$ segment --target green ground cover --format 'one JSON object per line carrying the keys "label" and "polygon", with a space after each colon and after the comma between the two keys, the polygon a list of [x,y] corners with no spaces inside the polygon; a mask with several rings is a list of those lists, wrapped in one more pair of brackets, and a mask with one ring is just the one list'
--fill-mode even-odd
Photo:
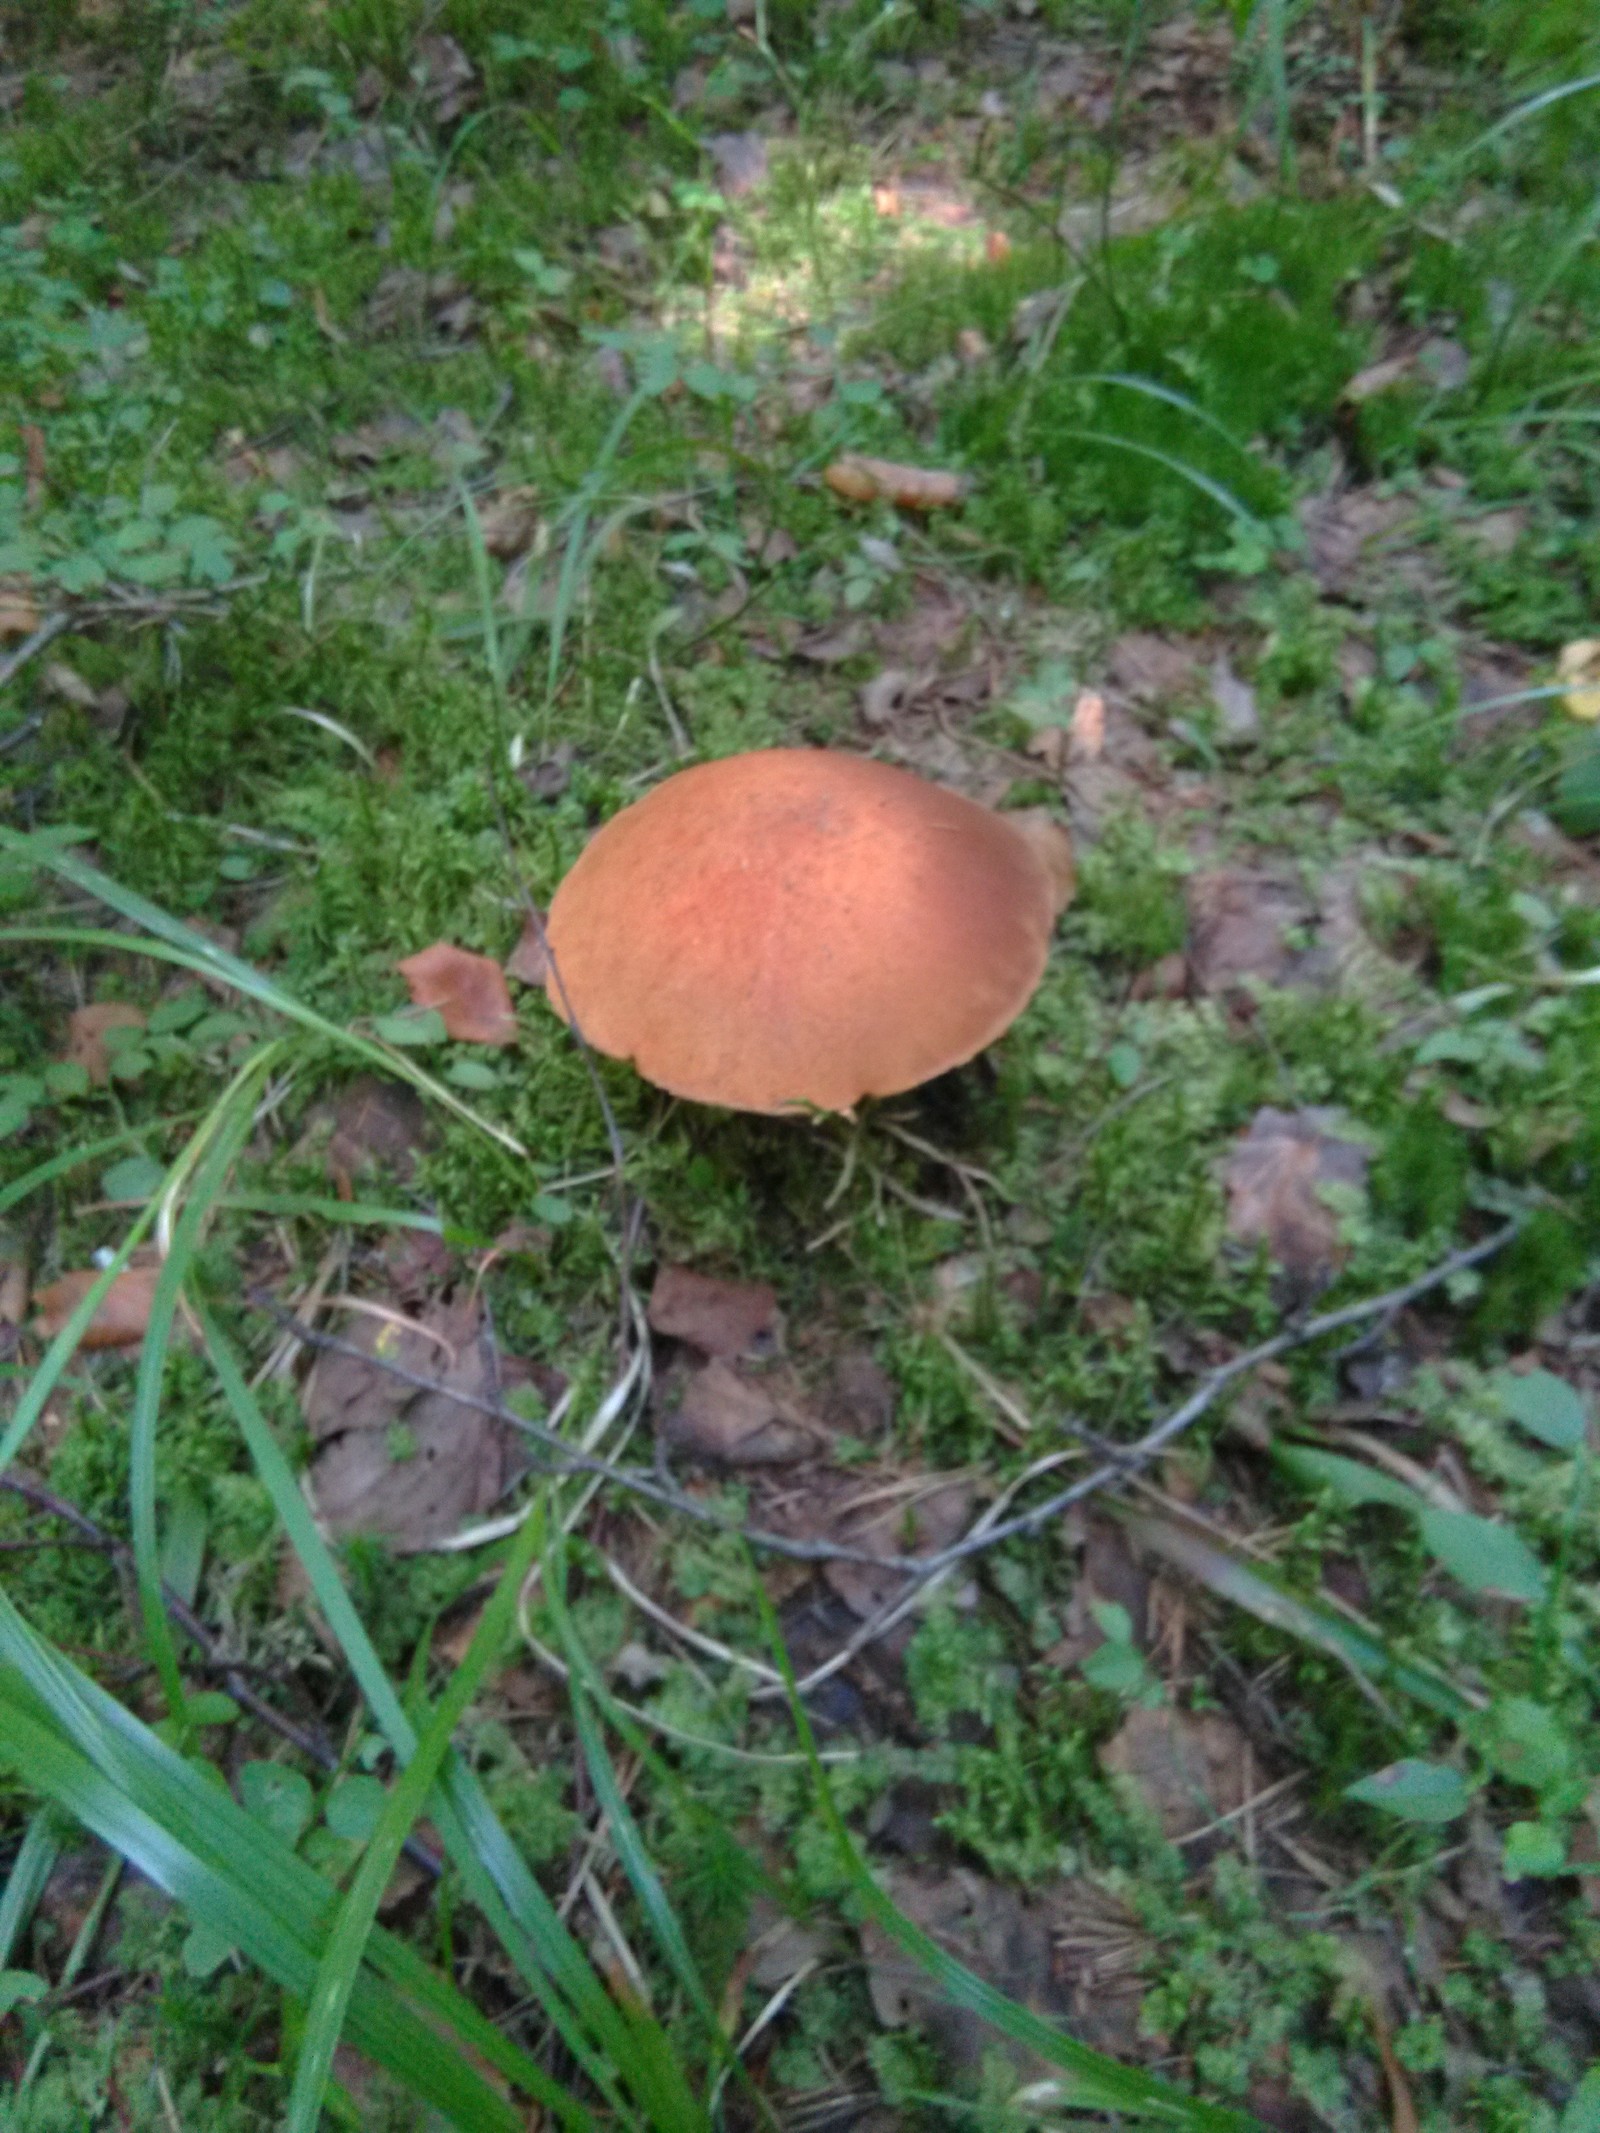
{"label": "green ground cover", "polygon": [[[287,0],[153,7],[56,0],[0,27],[0,1599],[0,2122],[22,2129],[589,2125],[1166,2124],[1569,2132],[1600,2123],[1600,1791],[1592,1444],[1600,1203],[1600,660],[1599,45],[1588,6],[1200,7]],[[517,986],[511,1043],[463,1042],[409,1003],[397,963],[439,940],[503,963],[599,822],[682,763],[780,743],[865,751],[1071,828],[1079,874],[1043,986],[982,1061],[852,1121],[750,1118],[681,1103],[571,1045],[535,987]],[[845,451],[961,474],[954,509],[846,503],[822,477]],[[82,1353],[61,1276],[129,1265],[142,1341]],[[1036,1505],[1111,1459],[1103,1486],[913,1588],[893,1565]],[[744,1337],[673,1326],[666,1269],[715,1277]],[[1206,1386],[1194,1425],[1120,1473],[1113,1458]],[[426,1391],[438,1378],[545,1434]]]}

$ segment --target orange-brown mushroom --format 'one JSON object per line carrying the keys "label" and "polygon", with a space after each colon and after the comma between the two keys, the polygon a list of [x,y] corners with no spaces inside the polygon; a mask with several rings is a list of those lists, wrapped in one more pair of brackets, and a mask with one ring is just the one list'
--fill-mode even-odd
{"label": "orange-brown mushroom", "polygon": [[678,1096],[768,1114],[802,1106],[846,1113],[863,1098],[900,1092],[971,1059],[1013,1022],[1042,978],[1055,918],[1072,891],[1065,834],[1017,822],[901,769],[841,752],[776,749],[710,762],[676,774],[603,825],[556,891],[547,922],[556,967],[546,986],[559,1014],[569,1005],[588,1041]]}

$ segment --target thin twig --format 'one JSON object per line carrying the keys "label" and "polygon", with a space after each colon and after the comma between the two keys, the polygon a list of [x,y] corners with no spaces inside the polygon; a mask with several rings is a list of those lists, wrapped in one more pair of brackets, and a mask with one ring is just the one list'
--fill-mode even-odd
{"label": "thin twig", "polygon": [[993,1506],[959,1540],[927,1556],[882,1554],[835,1542],[798,1540],[756,1527],[737,1525],[653,1473],[602,1460],[495,1401],[449,1386],[299,1322],[264,1291],[250,1289],[249,1300],[308,1346],[346,1354],[405,1383],[492,1416],[536,1439],[560,1469],[594,1475],[716,1530],[736,1535],[753,1548],[808,1563],[839,1561],[901,1572],[912,1582],[892,1606],[901,1609],[920,1588],[960,1562],[1006,1541],[1038,1530],[1087,1497],[1138,1474],[1199,1420],[1233,1384],[1270,1360],[1371,1318],[1391,1315],[1504,1249],[1521,1227],[1514,1219],[1485,1239],[1461,1249],[1406,1285],[1288,1326],[1209,1374],[1194,1392],[1143,1437],[1067,1487],[1010,1518],[995,1520]]}
{"label": "thin twig", "polygon": [[[205,1666],[220,1675],[227,1693],[240,1705],[325,1772],[338,1769],[340,1759],[327,1741],[296,1724],[263,1699],[253,1688],[194,1610],[165,1582],[161,1593],[167,1613],[198,1648]],[[83,1511],[32,1479],[13,1470],[0,1476],[0,1488],[16,1495],[39,1510],[72,1527],[83,1545],[108,1555],[120,1568],[132,1561],[132,1548],[107,1532]],[[442,1871],[442,1860],[418,1840],[409,1838],[404,1849],[413,1862],[435,1879]]]}
{"label": "thin twig", "polygon": [[[15,650],[0,661],[0,687],[4,687],[31,660],[71,627],[73,617],[63,610],[47,616]],[[0,751],[15,744],[17,736],[13,735],[0,742]]]}

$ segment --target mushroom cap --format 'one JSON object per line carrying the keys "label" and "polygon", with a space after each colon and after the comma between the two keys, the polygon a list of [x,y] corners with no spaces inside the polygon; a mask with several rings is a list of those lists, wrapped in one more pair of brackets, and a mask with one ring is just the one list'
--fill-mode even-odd
{"label": "mushroom cap", "polygon": [[775,1114],[800,1105],[846,1113],[862,1098],[900,1092],[971,1059],[1013,1021],[1038,985],[1071,876],[1038,834],[960,795],[875,760],[832,751],[773,749],[710,762],[673,775],[600,828],[555,893],[546,927],[556,963],[546,991],[565,1020],[565,997],[587,1041],[676,1095],[732,1108]]}

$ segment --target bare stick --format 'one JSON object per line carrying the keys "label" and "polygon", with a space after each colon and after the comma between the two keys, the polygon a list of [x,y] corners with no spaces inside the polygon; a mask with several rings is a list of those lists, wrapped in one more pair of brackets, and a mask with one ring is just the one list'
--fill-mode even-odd
{"label": "bare stick", "polygon": [[490,1399],[444,1384],[299,1322],[262,1290],[250,1290],[248,1299],[309,1346],[345,1354],[417,1388],[493,1416],[541,1442],[561,1470],[598,1475],[639,1496],[720,1531],[736,1534],[756,1549],[807,1562],[841,1561],[903,1572],[912,1583],[890,1606],[898,1611],[915,1590],[959,1562],[1012,1538],[1037,1530],[1080,1501],[1140,1472],[1207,1412],[1230,1386],[1269,1360],[1364,1321],[1391,1315],[1502,1250],[1519,1231],[1515,1220],[1475,1244],[1465,1247],[1403,1286],[1289,1326],[1217,1369],[1146,1435],[1069,1486],[1012,1517],[998,1521],[983,1513],[962,1538],[927,1556],[881,1554],[833,1542],[797,1540],[752,1526],[737,1526],[651,1472],[622,1467],[580,1450],[567,1440]]}

